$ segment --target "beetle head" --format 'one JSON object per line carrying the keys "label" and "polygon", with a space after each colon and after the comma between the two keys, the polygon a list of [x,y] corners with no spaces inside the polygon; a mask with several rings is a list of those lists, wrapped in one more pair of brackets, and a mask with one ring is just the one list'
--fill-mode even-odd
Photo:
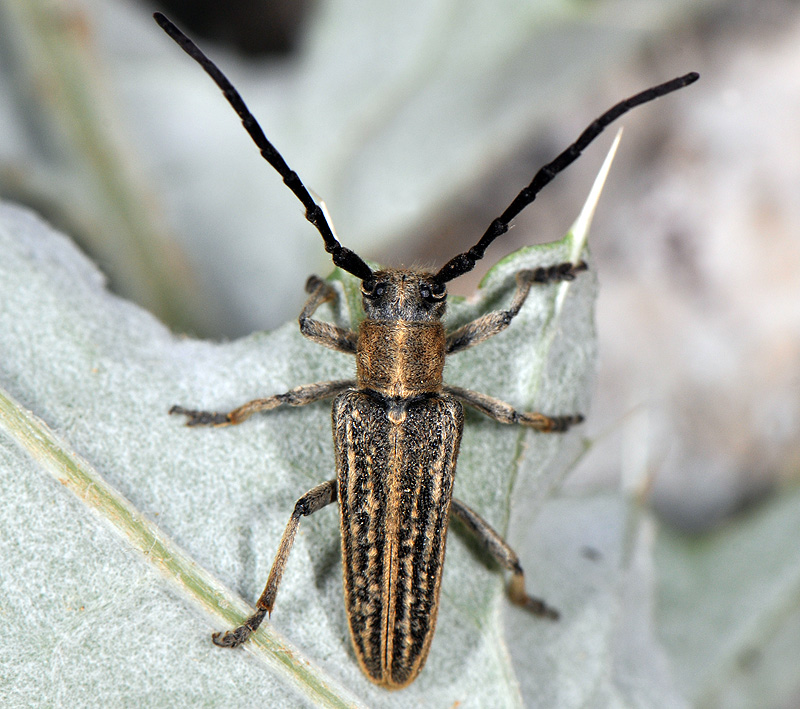
{"label": "beetle head", "polygon": [[388,269],[374,272],[370,276],[362,281],[363,308],[368,318],[379,320],[437,321],[443,317],[446,309],[447,292],[444,284],[435,279],[434,274],[429,272],[397,269]]}

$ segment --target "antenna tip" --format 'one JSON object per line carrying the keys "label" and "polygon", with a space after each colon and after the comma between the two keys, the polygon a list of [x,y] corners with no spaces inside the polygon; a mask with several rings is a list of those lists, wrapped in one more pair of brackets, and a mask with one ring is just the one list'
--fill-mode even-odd
{"label": "antenna tip", "polygon": [[162,13],[157,11],[153,13],[153,17],[156,22],[160,27],[166,31],[170,28],[174,27],[173,23]]}

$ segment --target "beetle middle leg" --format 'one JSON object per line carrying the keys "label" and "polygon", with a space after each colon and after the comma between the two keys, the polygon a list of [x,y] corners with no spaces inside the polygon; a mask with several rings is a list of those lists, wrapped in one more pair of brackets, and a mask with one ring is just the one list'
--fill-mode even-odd
{"label": "beetle middle leg", "polygon": [[235,425],[242,422],[257,412],[269,411],[281,405],[298,406],[306,405],[316,401],[332,397],[349,388],[356,387],[356,382],[352,380],[333,380],[298,386],[284,393],[265,398],[252,400],[228,412],[218,412],[189,409],[176,405],[170,409],[169,414],[182,414],[188,417],[186,426],[199,426],[203,425],[218,426]]}
{"label": "beetle middle leg", "polygon": [[541,599],[528,595],[525,589],[524,574],[517,555],[500,535],[484,520],[477,513],[464,503],[454,498],[451,502],[450,512],[451,516],[457,519],[475,536],[478,541],[502,567],[512,572],[512,576],[508,589],[509,598],[516,605],[523,607],[537,615],[556,621],[559,617],[559,612],[554,608],[548,605]]}
{"label": "beetle middle leg", "polygon": [[310,515],[337,500],[338,495],[337,480],[333,479],[314,487],[297,501],[282,538],[265,587],[256,605],[256,612],[237,628],[221,633],[214,633],[211,638],[216,645],[226,647],[236,647],[246,641],[259,626],[265,617],[272,612],[279,585],[294,541],[301,517]]}
{"label": "beetle middle leg", "polygon": [[518,411],[510,405],[496,398],[474,391],[453,386],[444,385],[442,390],[456,397],[463,402],[499,422],[506,424],[517,424],[529,427],[543,433],[559,433],[568,430],[571,426],[582,422],[584,417],[580,414],[557,416],[550,416],[536,412],[524,412]]}
{"label": "beetle middle leg", "polygon": [[506,329],[513,319],[520,311],[534,284],[544,284],[552,282],[573,280],[578,273],[587,269],[587,264],[582,261],[577,264],[566,262],[547,267],[519,271],[516,275],[517,288],[508,309],[490,312],[468,323],[447,336],[446,351],[448,355],[461,351],[480,343]]}

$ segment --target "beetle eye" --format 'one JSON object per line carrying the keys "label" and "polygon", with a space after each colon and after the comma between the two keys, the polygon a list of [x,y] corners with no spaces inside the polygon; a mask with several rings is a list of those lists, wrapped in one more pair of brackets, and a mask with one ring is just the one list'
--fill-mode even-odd
{"label": "beetle eye", "polygon": [[386,284],[377,282],[375,279],[368,279],[362,282],[361,289],[364,296],[370,298],[380,298],[386,291]]}
{"label": "beetle eye", "polygon": [[374,290],[377,283],[374,279],[371,278],[366,280],[362,281],[361,288],[363,294],[367,295],[371,294]]}
{"label": "beetle eye", "polygon": [[429,301],[437,301],[444,298],[446,289],[445,284],[435,282],[431,284],[425,283],[420,283],[420,294],[423,299]]}

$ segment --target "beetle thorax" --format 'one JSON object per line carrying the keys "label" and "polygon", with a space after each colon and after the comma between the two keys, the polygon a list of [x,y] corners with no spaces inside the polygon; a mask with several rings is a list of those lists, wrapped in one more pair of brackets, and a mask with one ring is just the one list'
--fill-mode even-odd
{"label": "beetle thorax", "polygon": [[408,398],[441,390],[445,353],[445,336],[442,322],[388,321],[366,319],[360,324],[357,353],[357,376],[359,388],[370,389],[391,398]]}

